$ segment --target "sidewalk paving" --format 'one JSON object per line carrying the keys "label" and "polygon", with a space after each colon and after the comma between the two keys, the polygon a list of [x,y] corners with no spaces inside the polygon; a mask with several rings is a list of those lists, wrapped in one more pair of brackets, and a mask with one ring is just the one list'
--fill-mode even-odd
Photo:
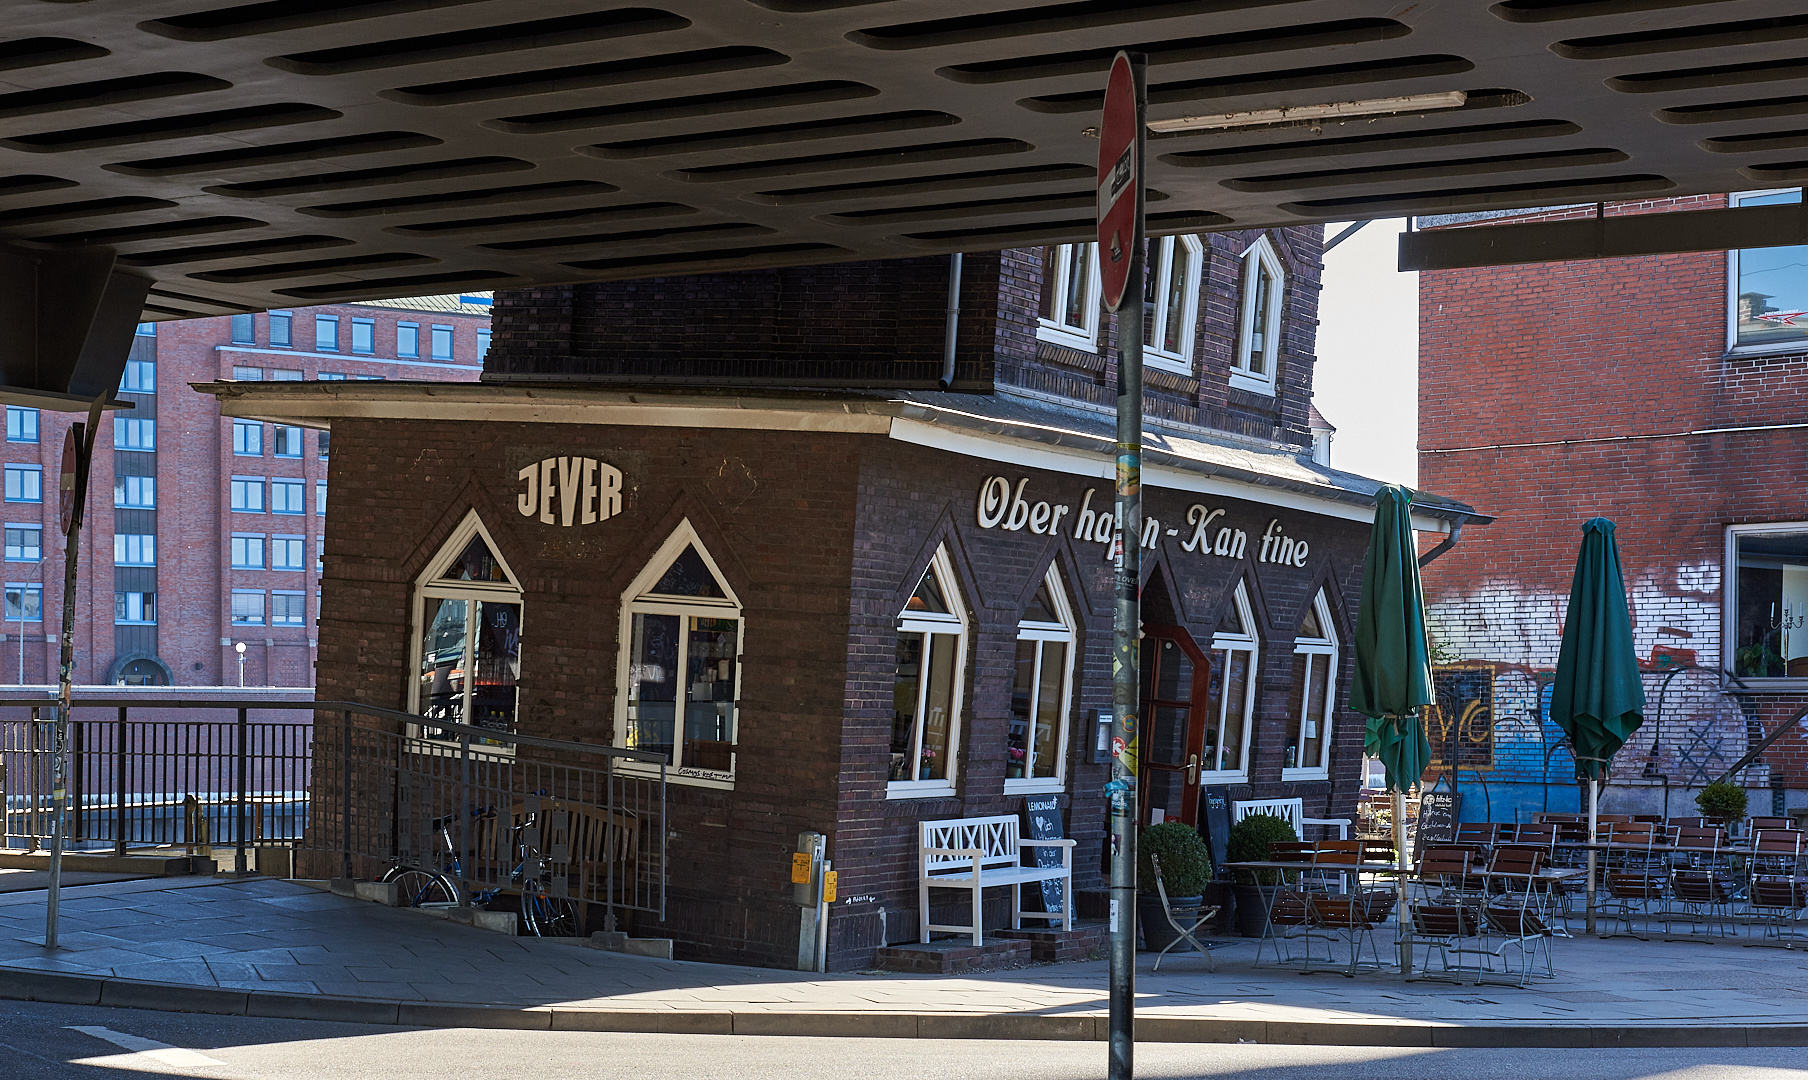
{"label": "sidewalk paving", "polygon": [[[275,880],[222,881],[190,878],[96,884],[67,892],[62,900],[62,950],[43,949],[44,894],[0,894],[0,996],[167,1009],[442,1026],[493,1026],[819,1035],[1098,1039],[1106,1034],[1106,962],[1064,963],[953,977],[883,973],[824,974],[643,958],[530,938],[514,938]],[[1808,1045],[1808,949],[1742,948],[1742,941],[1666,941],[1655,938],[1557,941],[1557,979],[1535,979],[1530,987],[1403,980],[1393,972],[1365,972],[1354,978],[1253,964],[1254,944],[1243,940],[1214,952],[1219,971],[1208,975],[1197,957],[1171,954],[1158,974],[1138,958],[1138,1038],[1153,1041],[1236,1041],[1436,1045]]]}

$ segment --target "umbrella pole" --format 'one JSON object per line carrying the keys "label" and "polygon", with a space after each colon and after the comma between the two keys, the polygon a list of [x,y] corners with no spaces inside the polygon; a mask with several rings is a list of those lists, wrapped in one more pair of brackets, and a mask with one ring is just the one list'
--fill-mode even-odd
{"label": "umbrella pole", "polygon": [[1399,957],[1403,977],[1411,979],[1412,974],[1412,947],[1405,931],[1406,921],[1406,868],[1408,864],[1405,841],[1405,828],[1404,824],[1405,802],[1403,791],[1396,785],[1392,792],[1392,831],[1398,872],[1395,876],[1397,895],[1395,911]]}
{"label": "umbrella pole", "polygon": [[1590,846],[1587,857],[1586,902],[1586,932],[1591,935],[1596,934],[1596,867],[1597,853],[1594,846],[1597,836],[1598,782],[1594,777],[1589,779],[1589,823],[1588,834]]}

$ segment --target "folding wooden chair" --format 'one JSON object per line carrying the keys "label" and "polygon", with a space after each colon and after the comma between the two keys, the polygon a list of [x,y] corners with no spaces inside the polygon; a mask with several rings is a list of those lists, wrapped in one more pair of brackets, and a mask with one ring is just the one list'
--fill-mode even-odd
{"label": "folding wooden chair", "polygon": [[[1170,950],[1185,941],[1202,955],[1208,972],[1215,972],[1215,961],[1206,945],[1195,936],[1200,928],[1217,916],[1220,909],[1217,905],[1181,908],[1177,909],[1170,901],[1166,891],[1158,855],[1151,853],[1150,859],[1163,912],[1167,921],[1177,936],[1159,951],[1152,969],[1158,972],[1160,963]],[[1183,926],[1183,919],[1192,921]]]}
{"label": "folding wooden chair", "polygon": [[1715,925],[1721,938],[1728,936],[1727,928],[1732,922],[1732,895],[1719,876],[1708,870],[1677,869],[1672,874],[1671,893],[1672,903],[1665,905],[1663,918],[1666,936],[1671,933],[1670,925],[1674,917],[1687,918],[1691,924]]}
{"label": "folding wooden chair", "polygon": [[[1458,955],[1457,977],[1460,982],[1462,971],[1461,957],[1466,953],[1478,953],[1483,951],[1473,946],[1465,946],[1465,942],[1478,942],[1483,931],[1484,919],[1480,908],[1466,903],[1418,903],[1409,905],[1409,930],[1400,942],[1409,947],[1408,958],[1411,963],[1411,948],[1426,949],[1420,975],[1428,975],[1430,954],[1434,950],[1439,953],[1443,972],[1451,971],[1450,954],[1454,951]],[[1480,963],[1478,959],[1476,976],[1479,981]]]}

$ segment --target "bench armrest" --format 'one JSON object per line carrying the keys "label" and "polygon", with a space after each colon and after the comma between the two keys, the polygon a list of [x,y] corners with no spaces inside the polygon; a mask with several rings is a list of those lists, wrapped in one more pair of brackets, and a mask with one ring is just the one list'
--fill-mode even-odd
{"label": "bench armrest", "polygon": [[948,858],[981,859],[988,857],[984,851],[972,848],[962,849],[932,848],[920,848],[919,852],[922,857],[938,856]]}

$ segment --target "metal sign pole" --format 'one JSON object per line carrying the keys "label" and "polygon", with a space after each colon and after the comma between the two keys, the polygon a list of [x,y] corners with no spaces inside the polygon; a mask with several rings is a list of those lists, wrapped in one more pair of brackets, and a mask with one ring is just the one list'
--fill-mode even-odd
{"label": "metal sign pole", "polygon": [[1143,56],[1120,52],[1114,61],[1101,131],[1099,256],[1107,305],[1117,312],[1117,433],[1113,695],[1115,718],[1112,779],[1107,787],[1111,821],[1109,1043],[1109,1080],[1129,1080],[1133,1077],[1136,877],[1136,826],[1139,715],[1140,560],[1142,525],[1140,466],[1142,435],[1142,354],[1144,331],[1143,170],[1145,82]]}
{"label": "metal sign pole", "polygon": [[87,425],[73,424],[66,437],[63,466],[58,488],[62,502],[61,525],[67,538],[62,611],[58,705],[52,740],[52,786],[53,804],[49,883],[47,893],[45,947],[58,949],[58,929],[63,851],[68,824],[67,775],[68,723],[72,694],[73,643],[80,537],[94,440],[106,394],[100,395],[90,407]]}

